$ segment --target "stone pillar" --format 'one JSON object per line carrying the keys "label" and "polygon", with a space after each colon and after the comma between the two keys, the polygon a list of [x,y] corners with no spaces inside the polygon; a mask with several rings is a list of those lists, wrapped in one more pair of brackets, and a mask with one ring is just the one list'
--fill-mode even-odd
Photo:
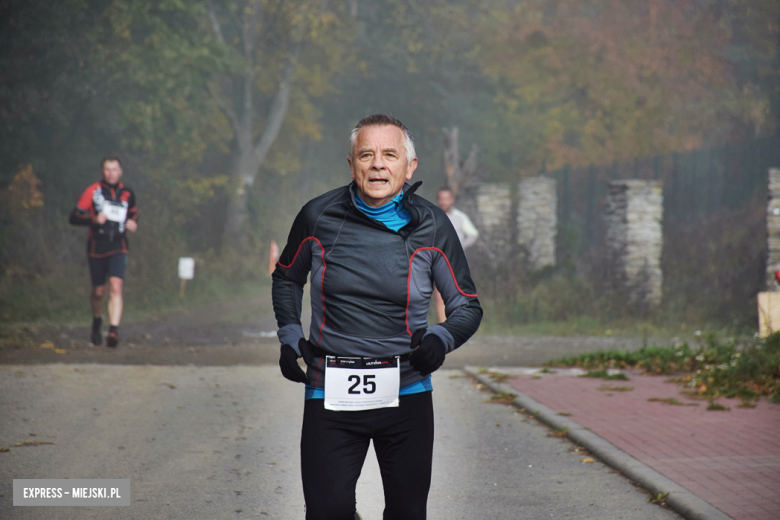
{"label": "stone pillar", "polygon": [[619,180],[609,182],[605,216],[606,224],[607,275],[606,290],[624,295],[630,303],[643,307],[653,307],[660,303],[662,295],[662,273],[661,269],[663,200],[662,187],[659,181],[629,180]]}
{"label": "stone pillar", "polygon": [[509,236],[510,232],[508,225],[510,221],[511,201],[511,193],[509,183],[483,183],[478,187],[476,196],[477,202],[477,211],[479,216],[480,234],[484,231],[488,233]]}
{"label": "stone pillar", "polygon": [[518,207],[517,216],[518,244],[525,250],[527,266],[531,270],[537,270],[549,266],[554,266],[556,262],[557,204],[557,183],[555,179],[543,176],[523,178],[518,185]]}
{"label": "stone pillar", "polygon": [[772,292],[776,292],[780,291],[780,285],[775,281],[774,276],[775,271],[780,270],[780,168],[773,168],[768,170],[768,190],[769,192],[767,210],[767,251],[766,291]]}

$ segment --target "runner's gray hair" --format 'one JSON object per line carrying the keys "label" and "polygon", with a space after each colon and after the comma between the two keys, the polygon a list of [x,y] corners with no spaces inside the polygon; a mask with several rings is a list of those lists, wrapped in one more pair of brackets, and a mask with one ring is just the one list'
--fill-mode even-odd
{"label": "runner's gray hair", "polygon": [[403,144],[406,152],[407,163],[410,163],[416,156],[414,141],[413,137],[407,127],[399,120],[391,116],[380,114],[375,114],[364,118],[359,121],[354,128],[351,133],[349,141],[350,148],[349,155],[354,160],[353,153],[358,132],[363,126],[394,126],[402,130],[404,134],[404,140]]}

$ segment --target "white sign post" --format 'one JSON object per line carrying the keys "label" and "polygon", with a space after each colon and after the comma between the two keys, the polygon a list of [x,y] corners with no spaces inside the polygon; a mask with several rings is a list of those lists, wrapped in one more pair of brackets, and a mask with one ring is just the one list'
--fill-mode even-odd
{"label": "white sign post", "polygon": [[186,281],[194,278],[194,274],[195,262],[193,258],[189,257],[180,257],[178,265],[178,275],[181,281],[180,286],[180,297],[184,297]]}

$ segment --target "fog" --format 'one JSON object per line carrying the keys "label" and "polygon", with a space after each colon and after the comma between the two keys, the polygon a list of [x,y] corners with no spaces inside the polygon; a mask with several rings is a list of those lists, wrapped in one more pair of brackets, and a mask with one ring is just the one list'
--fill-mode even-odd
{"label": "fog", "polygon": [[[347,161],[349,132],[359,118],[385,112],[403,121],[415,137],[421,194],[432,201],[447,182],[444,154],[458,171],[458,204],[484,233],[468,256],[486,310],[486,330],[505,332],[542,322],[563,333],[602,332],[634,319],[657,331],[682,332],[706,327],[746,333],[756,326],[755,294],[765,285],[767,171],[780,166],[778,119],[780,112],[780,4],[772,0],[609,1],[323,0],[154,2],[145,0],[35,2],[4,1],[0,14],[0,318],[9,323],[77,317],[85,293],[83,229],[68,227],[67,217],[84,188],[99,179],[101,157],[113,152],[122,158],[124,182],[136,191],[140,231],[130,238],[129,307],[163,307],[176,286],[176,258],[195,256],[200,276],[228,295],[236,283],[266,283],[271,240],[283,247],[293,217],[308,199],[351,181]],[[646,302],[610,286],[607,207],[610,182],[628,179],[658,182],[661,196],[660,300]],[[554,262],[540,267],[531,264],[529,246],[518,239],[527,223],[517,219],[521,180],[540,176],[555,180]],[[497,225],[484,220],[484,186],[505,190],[506,206]],[[444,138],[458,128],[457,154]]]}

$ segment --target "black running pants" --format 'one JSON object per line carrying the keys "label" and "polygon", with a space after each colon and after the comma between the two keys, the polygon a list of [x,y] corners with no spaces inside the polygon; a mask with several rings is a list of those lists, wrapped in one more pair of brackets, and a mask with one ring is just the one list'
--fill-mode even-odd
{"label": "black running pants", "polygon": [[434,423],[431,391],[400,397],[400,407],[361,411],[332,411],[324,409],[324,399],[309,399],[305,404],[301,443],[301,459],[304,494],[306,505],[306,520],[353,520],[356,508],[355,490],[371,439],[373,441],[381,473],[385,498],[384,520],[425,520],[427,499],[431,480]]}

